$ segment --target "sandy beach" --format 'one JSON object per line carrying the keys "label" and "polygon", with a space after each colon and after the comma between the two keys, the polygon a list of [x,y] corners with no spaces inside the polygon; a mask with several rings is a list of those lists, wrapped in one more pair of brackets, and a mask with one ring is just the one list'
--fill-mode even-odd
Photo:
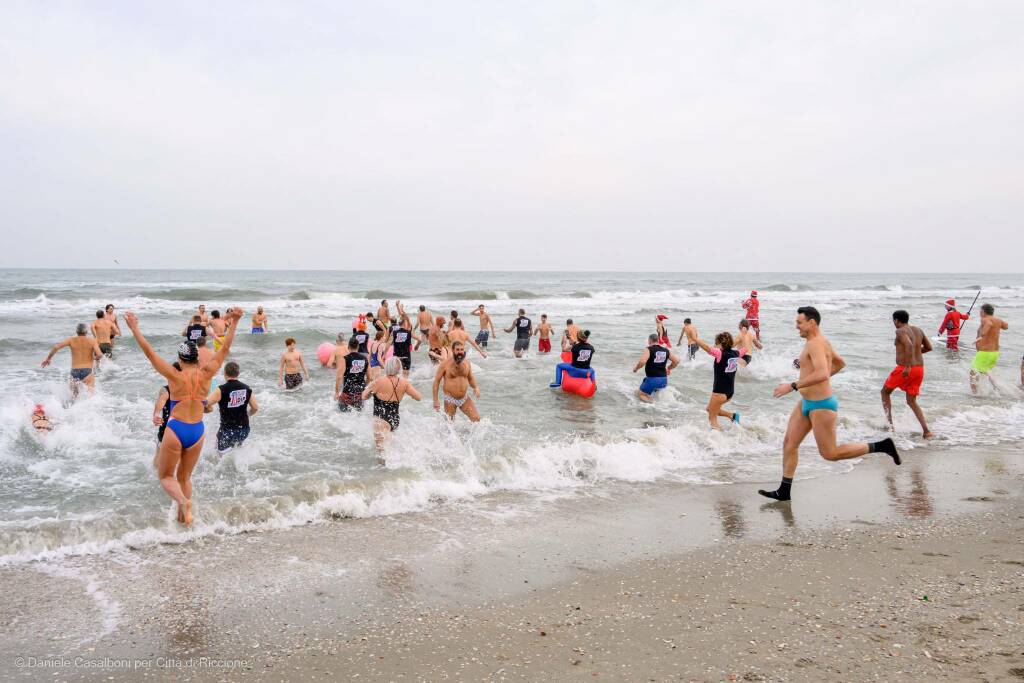
{"label": "sandy beach", "polygon": [[763,503],[750,486],[623,485],[585,494],[556,495],[528,513],[498,495],[467,505],[441,505],[428,512],[367,519],[342,519],[298,529],[247,535],[0,569],[6,600],[3,609],[3,678],[233,680],[237,679],[496,680],[1014,680],[1024,676],[1022,527],[1024,520],[1018,449],[910,453],[903,468],[866,460],[848,474],[798,482],[793,504]]}

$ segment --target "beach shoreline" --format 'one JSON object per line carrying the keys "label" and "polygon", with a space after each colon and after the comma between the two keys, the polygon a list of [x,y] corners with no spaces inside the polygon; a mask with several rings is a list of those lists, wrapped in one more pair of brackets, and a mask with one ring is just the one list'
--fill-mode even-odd
{"label": "beach shoreline", "polygon": [[[807,680],[827,675],[857,680],[882,675],[895,660],[913,675],[956,678],[1018,667],[1021,593],[1005,581],[1021,582],[1022,472],[1013,448],[914,453],[899,468],[868,457],[849,473],[796,482],[794,503],[768,503],[755,494],[756,485],[619,484],[574,494],[555,494],[526,511],[516,495],[494,495],[473,503],[440,505],[428,511],[387,517],[341,520],[285,530],[199,540],[194,543],[0,568],[0,584],[13,597],[3,609],[7,643],[0,655],[5,677],[41,674],[44,670],[13,665],[18,657],[74,659],[81,656],[143,663],[145,677],[178,677],[184,662],[196,681],[253,676],[275,680],[342,672],[376,680],[493,679],[553,680],[573,676],[637,679],[729,680],[730,674],[754,680]],[[1007,630],[974,637],[978,648],[1016,654],[972,660],[953,641],[999,617]],[[58,679],[133,678],[140,673],[110,666],[88,669],[72,665],[45,672]],[[955,615],[953,630],[942,625],[918,647],[908,631],[931,624],[918,602]],[[864,628],[883,614],[889,629],[881,641]],[[843,648],[825,649],[822,634],[838,630]],[[951,607],[950,599],[967,591],[971,607]],[[822,623],[801,630],[810,609]],[[882,580],[895,562],[901,567],[898,579]],[[791,571],[793,594],[780,582]]]}

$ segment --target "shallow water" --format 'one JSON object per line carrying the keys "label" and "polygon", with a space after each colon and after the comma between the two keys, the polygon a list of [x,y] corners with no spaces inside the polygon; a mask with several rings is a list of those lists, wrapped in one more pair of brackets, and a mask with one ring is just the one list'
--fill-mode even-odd
{"label": "shallow water", "polygon": [[[891,310],[903,308],[931,335],[943,316],[942,300],[955,295],[964,311],[978,290],[1011,324],[997,376],[1006,390],[972,398],[965,381],[972,354],[937,351],[928,357],[923,406],[938,437],[929,449],[962,443],[993,444],[1019,441],[1024,434],[1024,413],[1016,387],[1023,344],[1012,334],[1021,315],[1024,275],[925,275],[514,273],[401,273],[0,270],[0,375],[4,388],[0,411],[0,563],[164,542],[180,542],[206,534],[291,526],[338,516],[383,515],[424,508],[445,500],[467,500],[498,490],[521,491],[521,506],[549,495],[602,495],[602,482],[668,480],[706,484],[777,479],[783,427],[792,401],[771,399],[773,385],[795,376],[791,363],[802,345],[791,323],[797,305],[816,304],[824,317],[823,328],[849,366],[834,382],[841,406],[840,439],[876,436],[884,425],[877,392],[893,364]],[[359,311],[374,310],[383,296],[446,315],[453,308],[464,314],[483,301],[500,327],[509,325],[521,305],[536,322],[546,312],[559,329],[567,316],[592,332],[599,391],[590,401],[547,389],[557,357],[535,353],[517,361],[511,356],[512,336],[499,333],[486,360],[470,352],[482,391],[479,425],[440,420],[429,405],[431,370],[424,348],[415,356],[412,378],[427,400],[403,403],[402,422],[383,465],[374,455],[370,415],[341,415],[331,400],[334,373],[317,367],[315,346],[333,339]],[[149,415],[161,380],[128,336],[100,372],[96,396],[68,403],[66,351],[47,369],[38,368],[49,347],[107,303],[139,313],[142,329],[157,349],[172,358],[187,317],[200,302],[209,308],[265,306],[273,334],[239,336],[231,353],[262,403],[246,445],[221,457],[209,438],[195,476],[197,525],[187,533],[179,528],[150,468],[156,439]],[[641,377],[630,373],[658,312],[666,314],[674,343],[684,317],[692,317],[706,340],[721,330],[734,331],[742,313],[738,303],[753,286],[760,290],[765,349],[739,377],[732,407],[742,413],[742,426],[711,433],[703,410],[711,384],[710,358],[702,353],[675,372],[654,406],[640,405],[632,395]],[[311,381],[297,392],[285,393],[276,387],[276,369],[285,336],[295,337],[311,368]],[[897,395],[895,413],[901,448],[922,447],[916,422]],[[812,476],[847,471],[853,463],[827,464],[814,455],[812,443],[798,474]],[[58,427],[43,439],[27,426],[35,402],[44,403]],[[206,418],[208,434],[216,431],[216,414]],[[977,322],[970,321],[963,338],[973,338]]]}

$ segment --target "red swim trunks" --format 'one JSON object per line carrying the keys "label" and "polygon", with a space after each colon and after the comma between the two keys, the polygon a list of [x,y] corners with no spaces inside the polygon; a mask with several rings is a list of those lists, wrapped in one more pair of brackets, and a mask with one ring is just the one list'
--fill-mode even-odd
{"label": "red swim trunks", "polygon": [[539,339],[538,346],[538,351],[542,353],[549,353],[551,350],[551,339]]}
{"label": "red swim trunks", "polygon": [[897,366],[888,377],[884,385],[887,388],[891,390],[900,389],[904,391],[909,395],[916,396],[920,394],[921,387],[924,377],[924,366],[911,366],[909,376],[902,375],[906,366]]}

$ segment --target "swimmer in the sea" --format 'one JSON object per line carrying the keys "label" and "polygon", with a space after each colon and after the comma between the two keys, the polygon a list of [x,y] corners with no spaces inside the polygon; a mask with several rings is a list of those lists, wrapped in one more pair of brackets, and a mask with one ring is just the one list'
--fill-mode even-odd
{"label": "swimmer in the sea", "polygon": [[746,348],[734,348],[734,340],[729,332],[720,332],[715,338],[714,348],[698,338],[697,344],[706,352],[714,358],[713,367],[713,386],[707,409],[711,429],[719,429],[718,417],[724,417],[735,423],[739,423],[740,418],[739,413],[724,411],[724,404],[733,397],[737,370],[749,363],[750,357]]}
{"label": "swimmer in the sea", "polygon": [[428,331],[428,354],[434,364],[437,363],[443,344],[443,340],[445,319],[441,316],[437,316],[432,322],[432,324]]}
{"label": "swimmer in the sea", "polygon": [[209,319],[206,312],[206,308],[205,304],[199,304],[197,311],[198,316],[199,314],[200,322],[204,325],[209,325]]}
{"label": "swimmer in the sea", "polygon": [[363,401],[373,396],[374,435],[377,454],[383,453],[385,443],[390,434],[397,430],[400,424],[399,404],[406,395],[418,401],[423,397],[408,380],[400,376],[402,365],[398,358],[392,357],[386,361],[384,370],[386,374],[367,385],[361,394]]}
{"label": "swimmer in the sea", "polygon": [[36,404],[32,414],[30,420],[32,426],[38,434],[45,434],[50,432],[53,428],[51,421],[46,414],[44,405]]}
{"label": "swimmer in the sea", "polygon": [[551,337],[553,333],[553,329],[549,322],[546,314],[541,314],[540,323],[532,334],[539,336],[538,343],[538,353],[543,354],[547,354],[551,352]]}
{"label": "swimmer in the sea", "polygon": [[79,383],[85,384],[89,391],[93,392],[95,377],[93,371],[94,361],[99,361],[103,355],[95,338],[88,335],[88,327],[83,323],[79,323],[76,327],[76,336],[67,338],[53,346],[45,359],[41,362],[41,367],[47,367],[56,353],[67,346],[71,353],[71,365],[70,382],[72,397],[77,397]]}
{"label": "swimmer in the sea", "polygon": [[419,341],[419,337],[413,332],[412,322],[400,300],[395,302],[399,315],[397,322],[391,327],[389,334],[393,351],[393,356],[398,358],[402,364],[402,377],[408,377],[412,362],[412,344],[413,340]]}
{"label": "swimmer in the sea", "polygon": [[376,315],[376,319],[381,321],[385,327],[390,326],[391,316],[387,299],[382,299]]}
{"label": "swimmer in the sea", "polygon": [[256,312],[251,319],[251,334],[264,334],[270,332],[268,318],[265,314],[262,306],[258,306]]}
{"label": "swimmer in the sea", "polygon": [[782,482],[776,491],[759,490],[759,494],[775,500],[784,501],[791,499],[791,488],[798,462],[799,444],[813,431],[819,452],[825,460],[836,461],[864,456],[869,453],[885,453],[898,465],[902,462],[891,438],[871,443],[836,444],[836,427],[839,405],[833,393],[830,378],[845,367],[845,363],[819,329],[821,317],[816,308],[807,305],[798,309],[795,326],[806,343],[800,355],[800,373],[797,381],[777,386],[772,394],[778,398],[795,391],[802,395],[791,412],[783,446],[783,471]]}
{"label": "swimmer in the sea", "polygon": [[684,323],[677,342],[677,346],[682,346],[684,335],[687,341],[687,345],[688,359],[692,361],[695,357],[696,353],[700,348],[698,343],[699,335],[697,328],[692,322],[691,318],[685,318]]}
{"label": "swimmer in the sea", "polygon": [[648,335],[648,343],[643,354],[637,362],[633,369],[634,373],[644,367],[645,373],[645,378],[636,392],[637,397],[642,401],[651,403],[655,393],[667,387],[668,383],[668,376],[674,368],[678,366],[680,360],[678,356],[668,348],[660,344],[660,339],[658,333]]}
{"label": "swimmer in the sea", "polygon": [[480,391],[472,371],[471,363],[466,360],[465,344],[461,341],[453,341],[451,348],[452,355],[441,364],[436,373],[432,388],[433,406],[435,410],[440,410],[439,389],[443,395],[444,411],[449,419],[453,419],[457,411],[461,410],[471,422],[478,422],[480,418],[473,399],[468,393],[471,387],[476,398],[480,398]]}
{"label": "swimmer in the sea", "polygon": [[655,331],[658,337],[660,345],[666,348],[671,348],[671,344],[664,321],[668,320],[668,317],[662,314],[658,314],[655,318],[656,324],[656,329]]}
{"label": "swimmer in the sea", "polygon": [[194,342],[200,337],[207,337],[207,325],[203,323],[199,314],[195,314],[190,318],[189,322],[184,329],[181,334],[186,340]]}
{"label": "swimmer in the sea", "polygon": [[208,347],[207,342],[208,337],[204,336],[200,336],[195,341],[199,354],[199,362],[201,365],[210,361],[216,353]]}
{"label": "swimmer in the sea", "polygon": [[373,336],[375,337],[368,342],[369,372],[369,378],[371,381],[380,376],[386,358],[386,354],[388,346],[387,341],[387,334],[381,330],[377,330]]}
{"label": "swimmer in the sea", "polygon": [[104,311],[105,318],[111,321],[115,328],[115,337],[122,336],[117,315],[113,304],[106,304]]}
{"label": "swimmer in the sea", "polygon": [[492,319],[486,311],[484,304],[480,304],[477,308],[471,311],[471,315],[479,317],[479,330],[476,337],[476,342],[479,347],[487,348],[490,337],[496,335]]}
{"label": "swimmer in the sea", "polygon": [[516,358],[521,358],[523,352],[528,350],[533,329],[531,320],[525,314],[525,310],[521,307],[518,311],[518,317],[513,321],[512,325],[504,330],[507,334],[515,331],[516,335],[516,339],[514,343],[513,351]]}
{"label": "swimmer in the sea", "polygon": [[286,350],[280,357],[278,385],[283,386],[288,390],[297,389],[303,383],[303,374],[308,381],[309,374],[300,351],[296,347],[296,340],[290,337],[285,340]]}
{"label": "swimmer in the sea", "polygon": [[927,439],[932,437],[922,410],[917,402],[924,376],[924,365],[923,354],[932,351],[932,344],[921,328],[909,324],[909,313],[904,310],[898,310],[891,314],[895,328],[896,367],[886,380],[881,391],[881,400],[890,431],[894,430],[892,415],[891,394],[899,388],[905,392],[907,404],[911,409],[921,425],[923,437]]}
{"label": "swimmer in the sea", "polygon": [[[332,350],[327,362],[324,365],[325,368],[337,368],[348,351],[348,344],[350,337],[342,333],[338,333],[336,337],[336,342],[335,346]],[[358,350],[358,341],[355,348]]]}
{"label": "swimmer in the sea", "polygon": [[113,339],[117,332],[117,329],[113,322],[107,318],[103,310],[96,310],[96,318],[91,325],[92,332],[103,355],[112,359],[113,345]]}
{"label": "swimmer in the sea", "polygon": [[579,342],[578,341],[579,327],[573,323],[573,319],[570,318],[566,320],[566,326],[563,331],[561,349],[564,352],[570,350],[572,346]]}

